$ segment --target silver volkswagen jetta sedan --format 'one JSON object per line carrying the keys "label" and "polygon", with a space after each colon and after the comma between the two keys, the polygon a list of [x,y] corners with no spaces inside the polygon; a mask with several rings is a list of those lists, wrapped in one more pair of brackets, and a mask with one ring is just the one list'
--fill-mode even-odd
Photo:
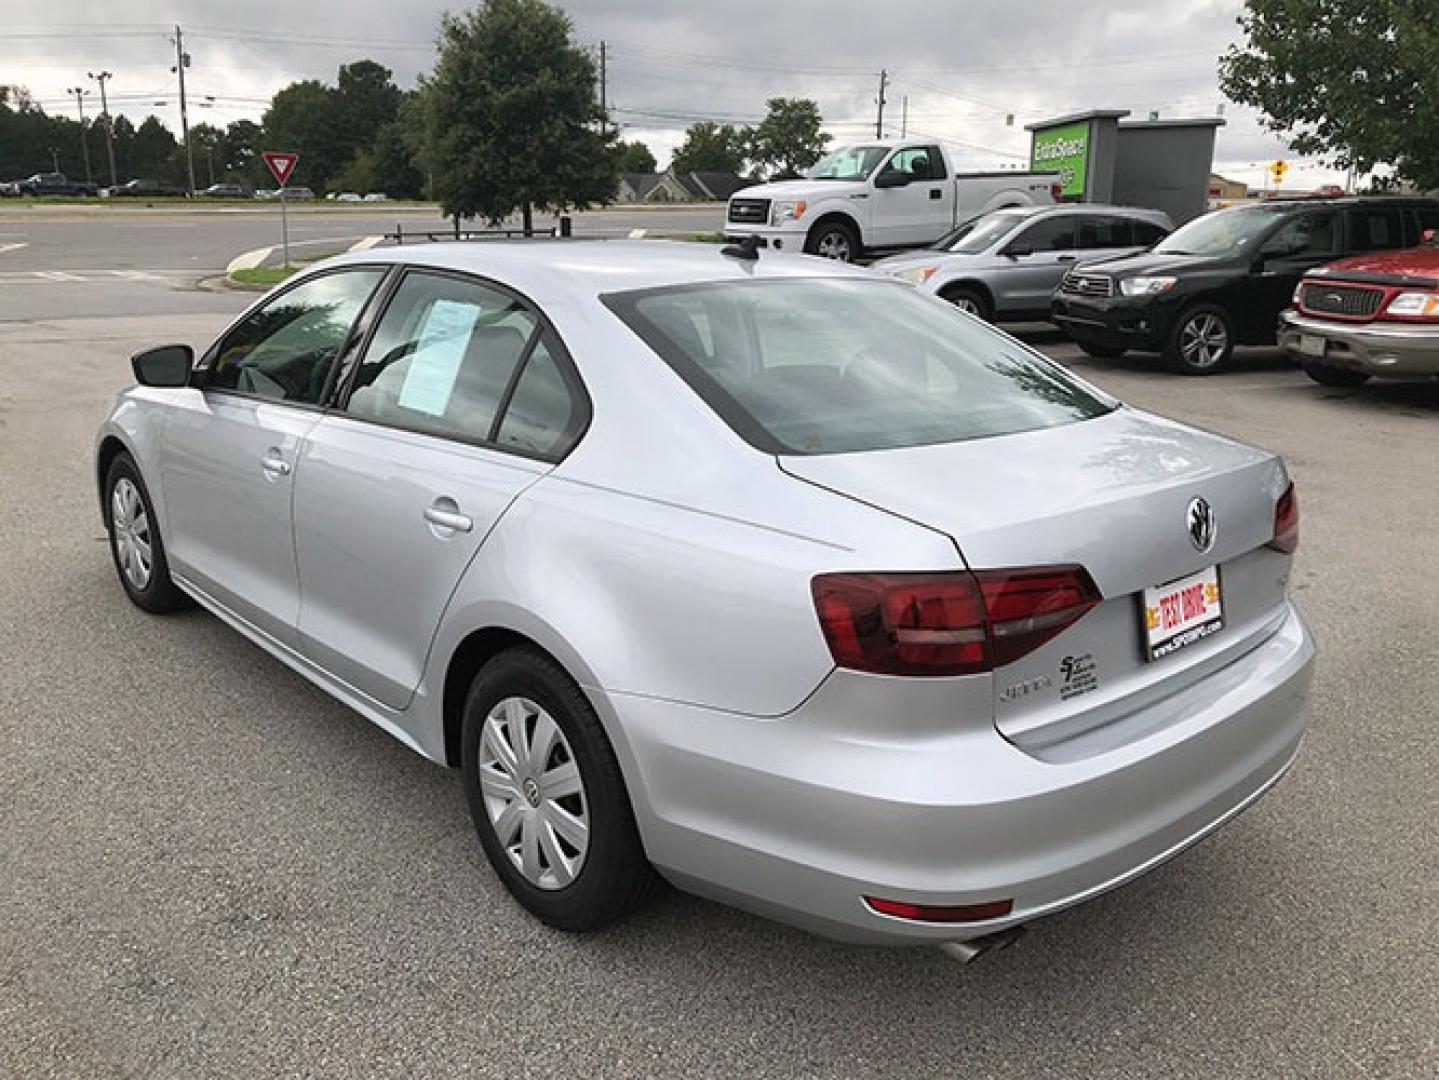
{"label": "silver volkswagen jetta sedan", "polygon": [[592,929],[632,909],[662,876],[685,888],[846,940],[912,944],[981,941],[1135,878],[1242,811],[1285,773],[1305,731],[1313,643],[1287,592],[1299,519],[1293,486],[1275,455],[1124,406],[997,330],[901,283],[828,261],[690,245],[579,242],[521,245],[434,244],[330,259],[257,303],[199,357],[172,345],[133,358],[138,386],[120,394],[98,433],[97,478],[119,580],[136,605],[158,613],[195,601],[422,755],[461,770],[476,830],[494,869],[524,907],[557,928]]}

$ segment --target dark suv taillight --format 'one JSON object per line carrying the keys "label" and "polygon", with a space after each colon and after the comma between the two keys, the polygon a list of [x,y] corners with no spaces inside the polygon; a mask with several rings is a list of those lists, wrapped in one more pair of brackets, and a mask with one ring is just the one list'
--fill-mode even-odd
{"label": "dark suv taillight", "polygon": [[1050,567],[934,573],[841,573],[816,576],[812,588],[820,623],[836,663],[843,668],[882,674],[917,676],[948,676],[986,672],[1027,655],[1074,623],[1103,599],[1086,570],[1078,566]]}
{"label": "dark suv taillight", "polygon": [[1269,546],[1282,552],[1291,553],[1297,550],[1299,539],[1299,507],[1295,487],[1292,481],[1276,503],[1274,523],[1274,534]]}

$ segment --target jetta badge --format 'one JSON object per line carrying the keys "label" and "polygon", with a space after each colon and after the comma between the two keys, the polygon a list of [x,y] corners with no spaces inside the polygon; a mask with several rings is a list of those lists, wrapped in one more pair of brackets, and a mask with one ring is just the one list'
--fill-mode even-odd
{"label": "jetta badge", "polygon": [[1205,499],[1197,497],[1189,502],[1186,514],[1186,528],[1191,542],[1195,549],[1201,553],[1208,552],[1214,544],[1216,529],[1215,515],[1210,505]]}

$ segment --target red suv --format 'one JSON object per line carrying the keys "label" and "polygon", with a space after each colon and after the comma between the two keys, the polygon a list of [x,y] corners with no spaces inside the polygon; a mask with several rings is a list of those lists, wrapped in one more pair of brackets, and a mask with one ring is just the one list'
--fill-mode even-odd
{"label": "red suv", "polygon": [[1372,377],[1404,378],[1439,376],[1439,248],[1433,229],[1424,233],[1425,244],[1414,248],[1373,253],[1335,262],[1307,273],[1296,288],[1292,307],[1280,316],[1279,343],[1317,383],[1334,386],[1357,386]]}

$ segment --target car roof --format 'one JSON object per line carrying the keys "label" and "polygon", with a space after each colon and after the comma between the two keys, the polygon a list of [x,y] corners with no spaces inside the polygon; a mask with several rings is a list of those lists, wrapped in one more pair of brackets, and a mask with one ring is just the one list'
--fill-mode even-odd
{"label": "car roof", "polygon": [[371,249],[328,260],[323,265],[394,263],[472,274],[497,281],[541,304],[596,297],[607,293],[715,282],[766,278],[837,277],[876,280],[868,271],[831,260],[762,250],[755,261],[723,255],[721,245],[648,240],[542,240],[437,242]]}

